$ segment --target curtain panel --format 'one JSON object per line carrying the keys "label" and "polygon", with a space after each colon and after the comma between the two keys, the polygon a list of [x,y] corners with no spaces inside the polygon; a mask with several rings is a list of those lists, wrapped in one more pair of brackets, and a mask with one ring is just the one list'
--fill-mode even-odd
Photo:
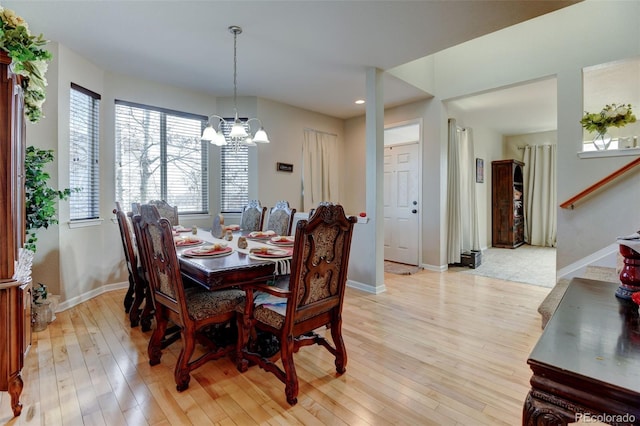
{"label": "curtain panel", "polygon": [[338,203],[340,199],[339,189],[340,175],[337,135],[305,128],[302,153],[303,157],[303,210],[308,211],[323,201]]}
{"label": "curtain panel", "polygon": [[556,155],[557,149],[556,145],[542,145],[526,146],[524,150],[523,162],[525,163],[524,184],[525,208],[525,229],[524,234],[525,240],[529,245],[552,247],[556,247],[557,221],[557,200],[556,189],[557,185],[556,166]]}

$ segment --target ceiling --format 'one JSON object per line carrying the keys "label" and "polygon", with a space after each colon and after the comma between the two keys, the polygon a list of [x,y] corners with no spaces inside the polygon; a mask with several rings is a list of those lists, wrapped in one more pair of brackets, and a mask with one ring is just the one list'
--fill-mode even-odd
{"label": "ceiling", "polygon": [[[92,1],[3,1],[2,5],[13,10],[27,21],[33,34],[43,33],[47,39],[61,43],[106,70],[217,96],[233,96],[233,36],[227,29],[232,24],[244,28],[237,42],[238,96],[256,96],[340,118],[348,118],[364,114],[365,106],[353,104],[356,99],[365,98],[365,71],[371,67],[387,70],[463,42],[569,5],[576,1],[487,1],[483,0],[361,1],[124,1],[114,0]],[[384,104],[389,107],[428,97],[426,93],[386,73],[384,83]],[[471,101],[458,105],[466,109]],[[525,92],[519,94],[521,102]]]}

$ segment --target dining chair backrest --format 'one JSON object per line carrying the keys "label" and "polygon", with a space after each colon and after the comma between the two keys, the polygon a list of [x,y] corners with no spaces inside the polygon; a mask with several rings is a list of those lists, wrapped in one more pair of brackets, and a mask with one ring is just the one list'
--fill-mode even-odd
{"label": "dining chair backrest", "polygon": [[134,216],[134,228],[144,267],[147,273],[155,304],[159,303],[177,314],[180,319],[183,312],[186,312],[183,284],[177,254],[173,237],[172,226],[168,219],[161,216],[156,206],[152,204],[141,204],[139,215]]}
{"label": "dining chair backrest", "polygon": [[169,205],[166,201],[162,200],[153,200],[147,203],[156,207],[161,217],[167,218],[172,226],[179,226],[179,221],[178,210],[177,206],[173,206]]}
{"label": "dining chair backrest", "polygon": [[241,230],[250,232],[254,231],[261,231],[263,226],[265,214],[266,214],[267,208],[262,206],[259,200],[250,200],[248,204],[243,208],[240,224]]}
{"label": "dining chair backrest", "polygon": [[[140,320],[141,311],[140,307],[144,301],[148,284],[142,268],[137,245],[134,233],[131,213],[126,213],[122,210],[119,202],[116,202],[116,208],[112,211],[116,216],[122,242],[128,274],[129,282],[129,287],[124,299],[125,311],[129,313],[130,322],[132,327],[137,326]],[[151,307],[145,309],[150,312]]]}
{"label": "dining chair backrest", "polygon": [[129,287],[125,296],[124,303],[125,311],[129,313],[133,300],[136,282],[138,281],[138,274],[137,267],[138,263],[137,256],[137,252],[133,238],[133,230],[129,223],[129,219],[126,214],[121,208],[120,203],[116,201],[116,208],[112,211],[116,216],[121,238],[121,242],[123,247],[125,262],[128,273]]}
{"label": "dining chair backrest", "polygon": [[270,209],[266,229],[274,231],[278,235],[291,235],[291,229],[296,209],[290,209],[288,201],[279,201]]}
{"label": "dining chair backrest", "polygon": [[292,298],[296,303],[288,307],[286,325],[293,330],[294,325],[308,318],[312,311],[315,316],[336,309],[335,318],[339,318],[346,285],[348,264],[354,223],[358,220],[354,216],[347,217],[341,205],[321,202],[309,221],[299,221],[296,229],[289,288],[292,293]]}

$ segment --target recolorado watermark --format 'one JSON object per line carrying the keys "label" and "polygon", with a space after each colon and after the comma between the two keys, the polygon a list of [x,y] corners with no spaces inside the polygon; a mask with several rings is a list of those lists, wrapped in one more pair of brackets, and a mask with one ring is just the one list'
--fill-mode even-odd
{"label": "recolorado watermark", "polygon": [[575,413],[575,422],[590,423],[597,423],[597,422],[610,424],[619,423],[634,423],[636,419],[635,415],[629,413],[623,414],[596,414],[598,415],[587,413]]}

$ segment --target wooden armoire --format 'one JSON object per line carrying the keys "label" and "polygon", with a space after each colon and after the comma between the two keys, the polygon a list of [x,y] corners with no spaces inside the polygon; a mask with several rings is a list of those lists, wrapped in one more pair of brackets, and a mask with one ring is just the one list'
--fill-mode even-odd
{"label": "wooden armoire", "polygon": [[22,269],[18,263],[20,250],[25,239],[25,193],[24,186],[25,128],[23,95],[20,76],[13,74],[10,68],[11,60],[4,52],[0,52],[0,391],[9,391],[14,416],[20,415],[22,406],[19,400],[23,385],[21,374],[25,356],[31,344],[31,292],[30,277],[15,273]]}
{"label": "wooden armoire", "polygon": [[524,214],[523,171],[524,163],[511,159],[509,160],[492,161],[492,246],[503,248],[516,248],[524,243]]}

